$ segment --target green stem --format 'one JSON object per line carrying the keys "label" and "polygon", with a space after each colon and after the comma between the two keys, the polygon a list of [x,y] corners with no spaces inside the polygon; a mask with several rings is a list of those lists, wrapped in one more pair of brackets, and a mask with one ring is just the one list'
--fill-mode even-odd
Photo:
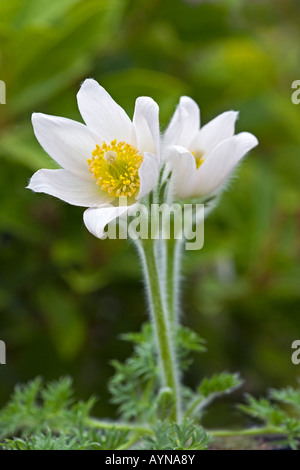
{"label": "green stem", "polygon": [[132,438],[127,441],[127,442],[116,449],[117,450],[126,450],[131,448],[140,438],[141,437],[139,433],[134,433],[136,434],[133,434]]}
{"label": "green stem", "polygon": [[[153,435],[154,433],[150,428],[145,425],[136,425],[123,422],[112,422],[104,421],[93,418],[89,418],[85,420],[85,424],[89,427],[107,430],[115,429],[123,431],[133,432],[134,434],[132,440],[136,441],[140,436],[145,435]],[[229,430],[206,430],[212,437],[224,437],[249,436],[272,435],[283,435],[285,434],[282,428],[278,427],[264,426],[266,427],[255,427],[247,429]]]}
{"label": "green stem", "polygon": [[139,249],[143,263],[151,316],[154,326],[162,379],[162,386],[170,388],[172,390],[174,398],[174,407],[171,415],[171,419],[177,422],[180,420],[180,402],[179,385],[177,375],[175,352],[173,345],[171,330],[165,307],[165,303],[162,290],[164,285],[160,280],[158,270],[159,260],[156,259],[155,250],[155,241],[150,240],[141,240],[138,244]]}
{"label": "green stem", "polygon": [[224,430],[206,431],[214,437],[222,437],[245,436],[250,436],[280,434],[284,434],[282,428],[276,427],[271,427],[268,426],[264,427],[260,427],[252,428],[241,430]]}
{"label": "green stem", "polygon": [[186,411],[184,417],[186,418],[191,416],[197,409],[202,402],[203,401],[203,397],[199,397],[194,400]]}
{"label": "green stem", "polygon": [[198,412],[203,409],[207,407],[212,401],[220,395],[222,395],[216,392],[215,393],[211,393],[208,397],[204,398],[203,396],[199,396],[195,398],[187,409],[184,415],[184,418],[190,417],[191,415],[195,414],[196,410]]}
{"label": "green stem", "polygon": [[153,434],[153,431],[145,425],[135,425],[124,422],[112,422],[100,420],[93,418],[87,418],[85,421],[86,426],[99,429],[108,430],[116,429],[122,431],[133,432],[140,435],[148,434],[149,435]]}
{"label": "green stem", "polygon": [[177,240],[172,238],[168,240],[162,240],[165,245],[165,272],[166,294],[166,299],[169,322],[175,332],[179,322],[179,294],[180,290],[179,286],[180,276],[180,256],[181,252],[182,240]]}

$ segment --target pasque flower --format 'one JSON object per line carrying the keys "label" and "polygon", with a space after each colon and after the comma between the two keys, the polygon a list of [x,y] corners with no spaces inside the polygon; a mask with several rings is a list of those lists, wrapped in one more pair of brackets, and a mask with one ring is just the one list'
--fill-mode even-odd
{"label": "pasque flower", "polygon": [[239,113],[232,111],[224,112],[200,129],[200,110],[195,101],[188,97],[182,96],[163,138],[164,155],[167,171],[172,170],[173,191],[175,196],[182,199],[206,197],[218,193],[238,163],[245,154],[258,144],[256,137],[250,133],[244,132],[235,135],[235,122]]}
{"label": "pasque flower", "polygon": [[[32,119],[35,134],[42,147],[62,168],[53,170],[43,169],[36,172],[31,178],[28,188],[34,191],[47,193],[73,205],[88,207],[84,214],[84,221],[89,231],[99,238],[103,236],[104,228],[108,223],[124,213],[153,189],[157,182],[159,171],[159,150],[160,142],[158,112],[158,105],[150,97],[139,97],[136,101],[133,121],[131,121],[125,112],[97,82],[88,78],[82,85],[77,96],[79,109],[86,125],[69,119],[37,113],[33,114]],[[119,205],[120,198],[126,199],[126,205]]]}

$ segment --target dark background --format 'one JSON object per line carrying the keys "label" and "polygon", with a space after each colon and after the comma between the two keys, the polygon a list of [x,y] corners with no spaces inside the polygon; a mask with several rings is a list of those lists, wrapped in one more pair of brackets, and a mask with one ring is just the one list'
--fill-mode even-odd
{"label": "dark background", "polygon": [[[36,169],[54,167],[35,139],[30,122],[32,112],[43,112],[81,120],[76,104],[76,94],[81,82],[89,76],[98,80],[131,117],[136,96],[150,95],[160,104],[160,117],[163,130],[183,93],[192,97],[200,104],[203,124],[228,108],[241,111],[236,131],[250,130],[258,137],[260,144],[243,163],[218,207],[205,224],[205,245],[201,251],[186,253],[182,294],[183,321],[207,340],[208,352],[196,358],[186,382],[196,385],[200,378],[223,370],[240,371],[245,379],[244,391],[260,395],[270,387],[295,386],[300,369],[291,363],[291,342],[300,338],[299,308],[300,250],[300,151],[300,107],[291,103],[292,81],[299,79],[300,3],[296,0],[231,0],[226,1],[130,0],[0,0],[0,77],[7,85],[6,105],[0,105],[0,266],[0,338],[7,344],[7,365],[0,366],[0,406],[5,403],[15,384],[41,375],[47,380],[67,374],[73,376],[77,397],[84,398],[96,393],[99,398],[96,413],[102,416],[114,416],[114,409],[108,405],[107,382],[113,370],[109,364],[112,358],[124,359],[132,347],[119,339],[121,333],[138,330],[147,317],[139,266],[133,247],[123,241],[99,241],[87,232],[82,221],[82,210],[45,195],[32,193],[24,188]],[[216,405],[210,416],[211,423],[224,423],[232,404],[225,401]]]}

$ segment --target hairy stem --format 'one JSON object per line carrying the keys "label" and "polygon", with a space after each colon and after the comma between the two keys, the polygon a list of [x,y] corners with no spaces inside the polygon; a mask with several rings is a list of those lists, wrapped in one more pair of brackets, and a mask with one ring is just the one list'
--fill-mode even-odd
{"label": "hairy stem", "polygon": [[180,290],[179,286],[180,282],[180,262],[181,254],[182,240],[178,240],[171,238],[162,242],[165,244],[165,251],[164,255],[165,259],[165,273],[166,295],[166,300],[168,315],[169,322],[175,333],[177,327],[179,323],[179,296]]}
{"label": "hairy stem", "polygon": [[138,244],[139,252],[143,262],[145,281],[147,290],[151,317],[154,327],[162,381],[162,386],[170,388],[172,390],[174,398],[174,407],[171,415],[171,419],[177,422],[180,420],[180,400],[179,385],[178,381],[175,351],[173,343],[173,337],[170,326],[165,304],[165,296],[163,292],[165,285],[160,278],[158,271],[159,261],[156,255],[155,240],[141,240]]}

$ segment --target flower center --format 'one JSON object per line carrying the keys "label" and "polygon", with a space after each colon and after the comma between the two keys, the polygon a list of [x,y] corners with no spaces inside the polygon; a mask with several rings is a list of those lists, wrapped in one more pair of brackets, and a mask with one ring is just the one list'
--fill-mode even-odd
{"label": "flower center", "polygon": [[103,142],[102,146],[96,145],[95,149],[92,153],[92,158],[87,160],[89,169],[93,174],[101,188],[111,196],[116,197],[124,196],[133,197],[139,190],[140,184],[140,180],[138,172],[143,160],[142,156],[137,149],[127,143],[114,140],[109,145]]}
{"label": "flower center", "polygon": [[196,151],[191,152],[195,159],[196,163],[196,167],[197,169],[201,166],[205,159],[203,158],[204,152],[200,150]]}

